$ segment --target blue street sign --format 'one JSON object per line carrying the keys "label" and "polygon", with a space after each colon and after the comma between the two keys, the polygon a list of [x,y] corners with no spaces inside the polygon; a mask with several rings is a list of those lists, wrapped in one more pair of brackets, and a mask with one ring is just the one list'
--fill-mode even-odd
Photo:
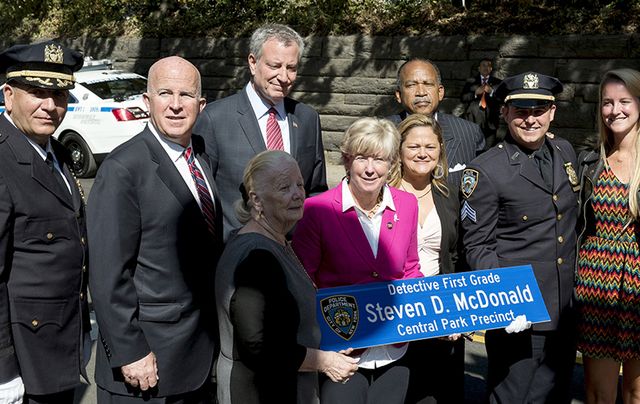
{"label": "blue street sign", "polygon": [[473,331],[501,328],[505,327],[519,315],[526,315],[528,321],[535,323],[549,321],[549,316],[530,265],[468,272],[413,279],[320,289],[317,295],[318,320],[322,331],[321,349],[337,351],[351,347],[360,348],[411,341]]}

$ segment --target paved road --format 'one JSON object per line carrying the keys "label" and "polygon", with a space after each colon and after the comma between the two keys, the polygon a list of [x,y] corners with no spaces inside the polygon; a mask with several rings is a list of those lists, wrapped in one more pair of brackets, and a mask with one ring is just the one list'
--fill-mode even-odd
{"label": "paved road", "polygon": [[[465,370],[465,403],[474,404],[482,404],[484,401],[485,390],[486,360],[486,353],[480,336],[476,336],[476,341],[472,342],[466,341]],[[87,370],[91,380],[92,386],[83,386],[77,389],[76,399],[76,403],[85,404],[92,404],[96,402],[95,394],[95,384],[93,384],[94,366],[93,357]],[[583,369],[581,364],[576,364],[572,385],[572,404],[580,404],[584,403],[584,395],[582,387],[583,379]],[[340,166],[330,166],[328,169],[328,181],[331,186],[337,184],[344,174],[344,168]],[[93,183],[93,179],[82,179],[81,183],[88,197]],[[94,342],[94,353],[95,351],[95,340]]]}

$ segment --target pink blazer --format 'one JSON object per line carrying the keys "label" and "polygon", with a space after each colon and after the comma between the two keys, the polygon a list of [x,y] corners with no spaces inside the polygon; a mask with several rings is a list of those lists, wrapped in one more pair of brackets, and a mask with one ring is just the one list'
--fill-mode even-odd
{"label": "pink blazer", "polygon": [[421,277],[417,247],[417,235],[418,211],[417,200],[413,195],[390,187],[396,211],[386,208],[384,212],[380,231],[378,253],[375,258],[354,209],[342,213],[342,200],[341,183],[338,186],[305,201],[303,218],[297,224],[293,238],[293,248],[307,271],[319,288]]}

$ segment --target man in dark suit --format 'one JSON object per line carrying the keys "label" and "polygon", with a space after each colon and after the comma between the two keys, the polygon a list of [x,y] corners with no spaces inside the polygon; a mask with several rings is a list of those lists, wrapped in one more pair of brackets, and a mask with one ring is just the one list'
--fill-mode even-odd
{"label": "man in dark suit", "polygon": [[575,335],[570,305],[572,293],[576,246],[577,193],[580,187],[575,170],[576,158],[573,147],[566,141],[547,132],[556,112],[555,95],[562,91],[562,84],[555,78],[529,71],[506,79],[496,88],[496,96],[505,103],[502,113],[510,132],[505,139],[470,163],[463,173],[461,189],[464,198],[461,207],[461,222],[464,229],[464,246],[468,263],[474,270],[531,264],[551,321],[531,326],[524,315],[520,315],[505,329],[487,331],[485,337],[488,360],[488,388],[490,403],[570,403],[569,390],[575,354]]}
{"label": "man in dark suit", "polygon": [[440,102],[444,98],[445,90],[442,84],[440,72],[437,66],[429,60],[415,58],[406,62],[399,68],[397,78],[396,101],[401,104],[404,110],[398,114],[386,117],[398,125],[408,114],[419,113],[434,117],[442,129],[445,150],[449,166],[449,173],[448,182],[455,189],[459,188],[461,173],[465,166],[485,149],[484,136],[477,125],[454,116],[437,111]]}
{"label": "man in dark suit", "polygon": [[74,388],[80,384],[80,375],[86,376],[84,368],[90,354],[89,321],[86,297],[86,238],[84,205],[79,184],[71,172],[72,162],[69,154],[63,146],[51,137],[65,116],[69,89],[74,87],[74,72],[82,67],[83,59],[81,54],[52,42],[30,45],[16,45],[0,53],[0,73],[6,73],[6,83],[3,89],[6,110],[0,117],[0,403],[13,403],[28,403],[72,403],[74,396]]}
{"label": "man in dark suit", "polygon": [[97,347],[96,376],[99,403],[121,403],[142,400],[153,403],[209,402],[209,383],[214,355],[217,327],[213,284],[215,267],[221,251],[222,223],[219,199],[202,139],[192,135],[192,128],[206,101],[201,96],[199,71],[186,60],[175,56],[159,60],[150,68],[148,86],[144,99],[150,113],[150,123],[145,130],[113,151],[104,161],[95,179],[88,206],[88,229],[93,268],[90,285],[100,332],[100,342]]}
{"label": "man in dark suit", "polygon": [[307,195],[322,192],[327,189],[324,155],[319,116],[312,108],[288,97],[296,78],[300,60],[304,49],[304,42],[298,33],[285,25],[270,24],[257,29],[251,37],[248,62],[252,78],[242,91],[208,105],[198,119],[194,132],[205,139],[206,149],[213,163],[213,171],[221,197],[224,216],[225,241],[231,231],[240,227],[232,206],[241,196],[239,189],[246,164],[255,154],[268,149],[279,149],[288,152],[297,160],[302,174]]}
{"label": "man in dark suit", "polygon": [[492,75],[492,59],[485,58],[480,61],[478,68],[479,74],[467,80],[461,94],[461,101],[467,104],[467,107],[464,118],[479,125],[485,135],[486,147],[492,147],[496,141],[496,136],[500,121],[500,102],[495,98],[494,90],[502,81]]}

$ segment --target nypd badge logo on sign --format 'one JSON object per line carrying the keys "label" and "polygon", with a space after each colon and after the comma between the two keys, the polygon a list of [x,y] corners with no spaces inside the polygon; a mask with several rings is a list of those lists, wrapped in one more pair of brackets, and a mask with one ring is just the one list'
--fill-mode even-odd
{"label": "nypd badge logo on sign", "polygon": [[347,295],[334,295],[323,299],[320,302],[323,318],[332,330],[339,336],[345,340],[349,340],[355,334],[359,320],[359,315],[357,303],[355,297]]}

